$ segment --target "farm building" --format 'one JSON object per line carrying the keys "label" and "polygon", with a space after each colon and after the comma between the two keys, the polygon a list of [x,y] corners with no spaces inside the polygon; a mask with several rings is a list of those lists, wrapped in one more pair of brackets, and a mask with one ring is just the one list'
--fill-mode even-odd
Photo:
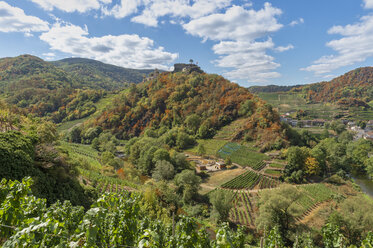
{"label": "farm building", "polygon": [[226,165],[225,162],[216,162],[215,167],[217,169],[223,170],[221,169],[226,169]]}
{"label": "farm building", "polygon": [[200,171],[203,171],[207,170],[207,169],[206,165],[201,164],[197,164],[196,167],[196,169]]}

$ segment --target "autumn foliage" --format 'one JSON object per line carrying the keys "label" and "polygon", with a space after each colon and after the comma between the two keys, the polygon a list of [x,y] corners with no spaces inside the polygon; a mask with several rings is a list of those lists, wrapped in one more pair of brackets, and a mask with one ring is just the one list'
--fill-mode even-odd
{"label": "autumn foliage", "polygon": [[310,102],[337,102],[342,99],[344,99],[342,104],[351,103],[355,106],[357,104],[361,106],[361,102],[355,100],[358,99],[365,102],[373,101],[373,89],[371,86],[373,82],[373,67],[365,67],[363,68],[359,68],[351,71],[328,82],[324,82],[307,85],[292,89],[292,91],[301,92],[306,95],[306,99]]}
{"label": "autumn foliage", "polygon": [[239,118],[246,118],[247,120],[241,128],[235,134],[236,139],[243,139],[245,135],[250,135],[253,139],[260,137],[262,143],[272,142],[277,139],[283,140],[281,133],[283,128],[280,124],[278,114],[270,106],[257,97],[252,95],[247,89],[230,82],[222,77],[214,74],[161,73],[157,79],[132,86],[128,91],[115,99],[111,108],[103,112],[91,125],[101,126],[105,129],[111,129],[119,138],[128,138],[138,136],[143,133],[145,129],[151,127],[155,129],[163,127],[171,128],[184,125],[189,116],[196,115],[200,117],[201,121],[194,129],[215,131]]}

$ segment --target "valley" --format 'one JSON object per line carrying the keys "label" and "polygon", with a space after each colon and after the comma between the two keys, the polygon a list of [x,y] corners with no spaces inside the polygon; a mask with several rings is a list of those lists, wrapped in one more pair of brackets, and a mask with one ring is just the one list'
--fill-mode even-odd
{"label": "valley", "polygon": [[[28,244],[33,236],[36,242],[47,242],[51,247],[64,242],[76,242],[93,248],[99,242],[136,247],[140,242],[149,242],[148,247],[186,247],[195,247],[179,237],[193,236],[193,243],[205,243],[207,247],[236,247],[229,244],[225,246],[214,246],[221,232],[226,232],[226,239],[246,245],[238,247],[261,247],[260,242],[276,240],[290,247],[298,240],[314,243],[314,247],[324,247],[328,231],[336,237],[342,237],[351,245],[359,245],[369,239],[373,217],[371,213],[372,201],[358,185],[360,180],[349,175],[363,175],[368,182],[373,174],[373,140],[356,137],[356,129],[371,125],[367,121],[373,119],[370,106],[342,106],[336,103],[312,102],[299,87],[281,88],[284,92],[251,92],[247,89],[231,82],[219,75],[206,73],[196,64],[178,64],[172,72],[125,69],[86,59],[71,59],[49,62],[26,55],[0,60],[1,90],[0,115],[0,174],[3,179],[0,188],[1,210],[10,207],[11,211],[0,212],[0,243],[9,248],[13,243]],[[24,239],[17,239],[30,226],[34,227]],[[64,234],[52,239],[48,238],[56,232]],[[175,246],[166,246],[168,237]],[[31,211],[30,215],[24,214],[22,208]],[[30,70],[36,66],[40,68],[37,72]],[[62,217],[54,213],[62,211]],[[162,237],[156,242],[159,232]],[[39,232],[47,233],[38,237]],[[14,196],[18,201],[10,200]]]}

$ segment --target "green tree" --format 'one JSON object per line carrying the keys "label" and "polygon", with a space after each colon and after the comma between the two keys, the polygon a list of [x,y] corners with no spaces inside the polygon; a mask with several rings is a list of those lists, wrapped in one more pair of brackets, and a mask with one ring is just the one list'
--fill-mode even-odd
{"label": "green tree", "polygon": [[330,135],[329,130],[325,127],[322,132],[321,135],[321,139],[325,139],[330,137]]}
{"label": "green tree", "polygon": [[201,143],[200,142],[197,148],[197,154],[201,156],[205,155],[206,153],[206,151],[204,145]]}
{"label": "green tree", "polygon": [[75,127],[70,131],[69,136],[69,141],[72,142],[77,143],[81,143],[81,129],[79,127]]}
{"label": "green tree", "polygon": [[342,232],[347,239],[353,244],[359,243],[366,234],[372,229],[373,223],[373,214],[371,210],[373,208],[373,204],[366,199],[362,196],[358,196],[346,199],[340,206],[341,212],[336,214],[337,216],[330,220],[330,223],[341,228]]}
{"label": "green tree", "polygon": [[175,171],[174,172],[174,167],[170,162],[162,160],[158,160],[155,166],[154,172],[153,170],[152,176],[155,180],[159,181],[164,180],[170,180],[174,177]]}
{"label": "green tree", "polygon": [[369,159],[368,158],[369,153],[373,152],[373,144],[370,140],[360,139],[354,142],[350,142],[347,146],[347,155],[351,158],[353,162],[359,169],[363,169],[364,167],[365,160]]}
{"label": "green tree", "polygon": [[178,132],[176,140],[176,145],[179,149],[183,149],[187,148],[195,143],[195,140],[190,136],[184,132]]}
{"label": "green tree", "polygon": [[193,198],[193,197],[197,195],[200,187],[201,182],[201,178],[197,175],[196,175],[194,171],[190,170],[183,170],[183,171],[175,176],[175,183],[179,188],[179,192],[183,193],[183,198],[184,202],[189,203]]}
{"label": "green tree", "polygon": [[299,215],[301,210],[299,206],[296,202],[301,196],[300,192],[294,186],[288,185],[281,185],[277,190],[273,191],[264,191],[261,193],[261,197],[259,201],[259,216],[256,221],[256,223],[259,229],[272,228],[278,225],[284,238],[284,234],[294,225],[296,216]]}
{"label": "green tree", "polygon": [[341,134],[342,132],[346,131],[346,126],[342,123],[338,121],[332,121],[330,125],[330,128],[336,132],[337,134]]}
{"label": "green tree", "polygon": [[230,211],[233,206],[233,200],[234,196],[231,191],[221,190],[216,190],[209,194],[210,202],[212,205],[211,218],[216,222],[223,222],[228,221]]}
{"label": "green tree", "polygon": [[174,152],[171,157],[172,164],[175,166],[175,170],[179,172],[183,170],[188,169],[190,166],[190,164],[185,155],[181,153],[175,152]]}
{"label": "green tree", "polygon": [[338,142],[345,144],[347,144],[352,141],[353,141],[354,137],[353,133],[352,133],[348,131],[345,131],[341,133],[338,137]]}
{"label": "green tree", "polygon": [[285,168],[284,172],[285,176],[289,178],[292,182],[301,183],[303,180],[303,175],[302,171],[304,171],[304,167],[307,159],[308,158],[310,153],[310,149],[305,147],[290,147],[287,151],[286,156],[287,162],[288,162]]}
{"label": "green tree", "polygon": [[98,138],[94,138],[92,141],[92,145],[91,143],[92,148],[96,149],[94,150],[99,150],[100,142],[99,144],[99,139]]}
{"label": "green tree", "polygon": [[247,100],[240,106],[239,111],[239,115],[242,116],[251,116],[253,113],[255,109],[253,108],[255,108],[255,104],[253,100]]}
{"label": "green tree", "polygon": [[365,161],[365,165],[367,172],[370,177],[373,177],[373,157],[371,157]]}
{"label": "green tree", "polygon": [[43,122],[37,126],[37,134],[41,143],[52,143],[57,140],[58,136],[56,125],[50,122]]}
{"label": "green tree", "polygon": [[190,130],[194,133],[192,134],[196,134],[197,131],[200,126],[202,121],[201,117],[196,114],[191,114],[185,119],[185,123],[189,130]]}
{"label": "green tree", "polygon": [[158,161],[162,161],[162,160],[166,161],[170,161],[170,157],[169,153],[166,149],[162,148],[160,148],[154,152],[153,161],[155,164]]}

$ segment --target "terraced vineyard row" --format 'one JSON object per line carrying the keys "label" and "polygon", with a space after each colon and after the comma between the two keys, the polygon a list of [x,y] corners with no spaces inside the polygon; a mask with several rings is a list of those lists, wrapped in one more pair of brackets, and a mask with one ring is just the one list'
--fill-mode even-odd
{"label": "terraced vineyard row", "polygon": [[240,192],[236,194],[234,201],[234,206],[231,210],[230,215],[231,220],[236,223],[247,226],[253,226],[254,224],[252,205],[249,198],[249,194],[245,192]]}
{"label": "terraced vineyard row", "polygon": [[262,175],[261,180],[259,183],[259,188],[262,189],[270,188],[274,188],[280,185],[280,181],[272,179],[268,177],[264,176],[263,177]]}
{"label": "terraced vineyard row", "polygon": [[252,171],[248,171],[244,173],[220,186],[223,188],[236,189],[250,189],[254,187],[258,182],[260,179],[260,175]]}
{"label": "terraced vineyard row", "polygon": [[98,153],[95,151],[91,151],[92,148],[89,147],[84,145],[71,143],[70,145],[73,151],[74,152],[79,154],[85,156],[89,157],[93,159],[98,160]]}
{"label": "terraced vineyard row", "polygon": [[259,171],[266,166],[266,163],[263,161],[261,161],[252,166],[251,167],[255,170]]}
{"label": "terraced vineyard row", "polygon": [[99,181],[94,187],[98,190],[99,193],[110,192],[120,193],[121,192],[126,191],[126,190],[122,185],[116,184],[112,184],[108,182],[103,181]]}
{"label": "terraced vineyard row", "polygon": [[301,206],[303,211],[302,215],[301,215],[297,218],[300,219],[305,215],[306,215],[323,202],[327,201],[331,199],[335,193],[335,192],[323,184],[307,184],[309,185],[298,186],[297,188],[303,193],[301,197],[297,200],[297,204]]}
{"label": "terraced vineyard row", "polygon": [[260,189],[277,187],[280,183],[278,180],[275,180],[270,178],[254,172],[255,171],[248,171],[244,173],[221,185],[222,188],[235,189],[251,189],[256,186],[259,182],[259,187]]}

